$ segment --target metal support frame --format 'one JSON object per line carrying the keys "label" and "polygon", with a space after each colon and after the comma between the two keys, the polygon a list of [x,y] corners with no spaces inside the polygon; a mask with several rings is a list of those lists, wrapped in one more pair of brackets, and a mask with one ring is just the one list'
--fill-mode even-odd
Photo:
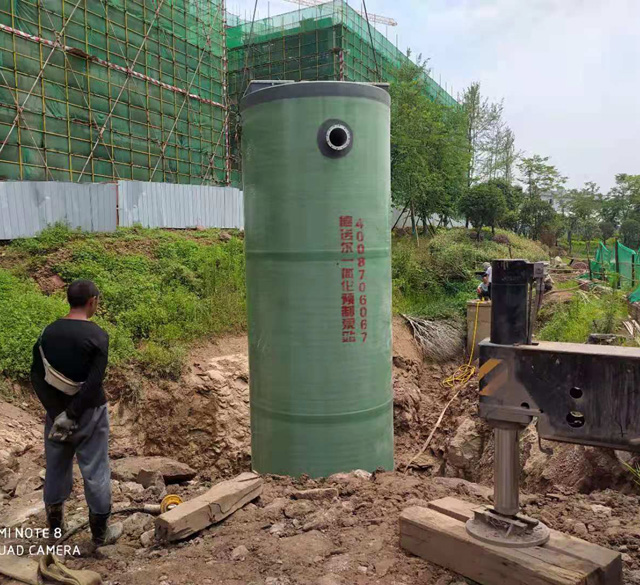
{"label": "metal support frame", "polygon": [[536,418],[538,435],[542,439],[640,452],[640,349],[569,343],[531,342],[530,327],[523,327],[534,303],[526,292],[535,280],[540,298],[545,267],[519,260],[500,260],[492,263],[492,325],[491,340],[480,342],[480,396],[479,413],[494,429],[495,449],[494,508],[480,508],[467,524],[467,532],[480,540],[507,547],[535,546],[544,543],[549,537],[549,531],[543,524],[519,515],[519,433]]}

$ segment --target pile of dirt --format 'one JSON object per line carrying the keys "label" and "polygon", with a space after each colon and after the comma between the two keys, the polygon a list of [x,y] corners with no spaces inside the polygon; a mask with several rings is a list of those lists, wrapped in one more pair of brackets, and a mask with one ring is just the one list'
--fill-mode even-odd
{"label": "pile of dirt", "polygon": [[114,405],[112,419],[113,444],[111,451],[117,458],[134,454],[171,456],[190,465],[208,479],[224,477],[249,469],[250,451],[248,362],[246,337],[238,336],[207,344],[194,350],[185,373],[178,382],[145,380],[140,381],[142,388],[134,407],[123,397]]}
{"label": "pile of dirt", "polygon": [[[90,555],[87,531],[72,537],[71,545],[78,545],[84,556],[68,559],[69,567],[95,569],[105,576],[107,585],[170,585],[236,583],[259,585],[339,585],[417,583],[460,584],[460,577],[403,552],[398,545],[398,517],[402,509],[448,495],[479,503],[489,503],[492,495],[493,442],[490,430],[477,416],[477,381],[466,384],[447,410],[427,449],[405,473],[406,464],[416,455],[435,426],[441,412],[457,390],[444,387],[442,383],[459,364],[425,364],[405,321],[394,320],[393,382],[396,441],[396,471],[371,474],[362,471],[318,480],[266,476],[263,496],[223,522],[182,543],[166,546],[154,543],[152,536],[153,517],[139,513],[126,519],[126,534],[118,544]],[[133,473],[113,480],[115,507],[158,501],[167,491],[188,499],[205,492],[214,482],[250,468],[247,349],[244,336],[201,347],[193,353],[189,370],[178,383],[145,381],[135,409],[121,400],[112,406],[112,456],[162,455],[190,465],[198,476],[174,485],[164,485],[164,475],[150,483]],[[578,446],[555,445],[552,456],[540,451],[534,428],[523,432],[522,449],[524,512],[561,531],[622,552],[627,582],[640,584],[640,500],[614,452]],[[42,469],[41,418],[0,402],[0,478],[9,476],[18,481],[0,486],[0,525],[6,525],[7,518],[32,526],[45,526],[40,486]],[[82,494],[82,485],[76,468],[73,495],[68,507],[71,526],[86,519],[87,511]],[[295,491],[321,487],[335,488],[334,497],[325,501],[294,500]]]}

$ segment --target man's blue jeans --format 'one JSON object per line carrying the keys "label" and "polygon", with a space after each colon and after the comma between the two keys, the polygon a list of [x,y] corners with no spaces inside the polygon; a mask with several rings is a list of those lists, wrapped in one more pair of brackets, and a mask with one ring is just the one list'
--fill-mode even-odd
{"label": "man's blue jeans", "polygon": [[44,502],[48,505],[61,504],[69,498],[73,485],[73,459],[75,454],[77,458],[84,482],[85,499],[92,514],[106,514],[111,512],[111,477],[108,452],[109,424],[107,404],[96,408],[89,409],[83,413],[79,421],[79,426],[67,442],[50,441],[48,437],[53,421],[47,416],[45,427],[45,441],[46,473],[44,487]]}

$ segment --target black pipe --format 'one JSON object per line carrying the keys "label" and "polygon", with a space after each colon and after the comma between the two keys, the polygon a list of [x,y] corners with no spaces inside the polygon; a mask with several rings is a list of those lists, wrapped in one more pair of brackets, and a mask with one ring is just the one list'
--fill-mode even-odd
{"label": "black pipe", "polygon": [[525,260],[497,260],[492,262],[491,298],[492,302],[491,325],[491,343],[505,345],[527,344],[528,322],[528,290],[533,278],[533,265]]}

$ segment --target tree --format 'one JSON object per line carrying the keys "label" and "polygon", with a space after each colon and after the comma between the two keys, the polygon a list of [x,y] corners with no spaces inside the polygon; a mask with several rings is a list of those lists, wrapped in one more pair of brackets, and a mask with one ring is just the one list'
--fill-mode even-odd
{"label": "tree", "polygon": [[566,182],[567,178],[560,175],[559,171],[555,166],[547,164],[549,157],[542,157],[538,154],[528,158],[522,158],[518,166],[522,174],[522,181],[525,185],[529,197],[540,197],[546,195],[551,196],[552,192],[556,191]]}
{"label": "tree", "polygon": [[597,236],[598,230],[598,224],[595,218],[590,217],[583,222],[580,226],[580,233],[583,239],[586,243],[586,249],[588,254],[590,254],[590,243],[593,238]]}
{"label": "tree", "polygon": [[615,226],[612,222],[604,220],[600,222],[599,227],[600,232],[603,240],[606,245],[608,239],[614,236],[615,232]]}
{"label": "tree", "polygon": [[496,165],[497,177],[502,179],[509,184],[513,184],[514,180],[514,168],[521,154],[515,149],[515,136],[512,130],[507,126],[501,135],[498,150],[498,156]]}
{"label": "tree", "polygon": [[522,205],[520,212],[520,221],[521,231],[533,239],[539,239],[543,229],[553,225],[557,214],[553,206],[550,202],[537,197],[527,197]]}
{"label": "tree", "polygon": [[500,125],[503,106],[502,103],[494,104],[489,102],[487,98],[483,98],[480,91],[480,83],[474,82],[464,92],[462,102],[463,108],[466,114],[467,124],[467,142],[468,154],[467,187],[471,187],[473,183],[484,178],[491,178],[485,176],[485,163],[488,146],[491,142],[490,136],[496,134],[496,128]]}
{"label": "tree", "polygon": [[595,183],[586,183],[583,189],[579,189],[561,190],[557,199],[567,232],[567,236],[569,247],[569,253],[572,253],[573,234],[577,233],[584,234],[586,230],[593,235],[587,239],[591,239],[598,229],[597,219],[597,215],[601,207],[601,197],[599,189]]}
{"label": "tree", "polygon": [[627,219],[622,222],[620,231],[623,244],[630,248],[637,249],[640,245],[640,221],[633,219]]}
{"label": "tree", "polygon": [[460,199],[459,204],[460,211],[468,218],[478,233],[478,239],[480,239],[480,233],[483,227],[488,226],[492,227],[492,232],[495,233],[495,227],[501,219],[507,210],[507,206],[503,192],[495,184],[487,183],[482,183],[466,190]]}
{"label": "tree", "polygon": [[426,62],[419,57],[417,63],[407,62],[398,70],[395,82],[391,85],[392,105],[391,118],[392,130],[391,135],[392,194],[395,205],[410,209],[415,233],[415,216],[421,217],[425,231],[433,215],[438,215],[445,224],[455,211],[457,199],[465,188],[468,163],[468,149],[466,141],[466,118],[462,108],[445,106],[429,100],[427,89]]}
{"label": "tree", "polygon": [[618,225],[633,216],[640,217],[640,175],[617,174],[615,178],[616,185],[611,189],[603,201],[602,208],[602,215],[604,219]]}

